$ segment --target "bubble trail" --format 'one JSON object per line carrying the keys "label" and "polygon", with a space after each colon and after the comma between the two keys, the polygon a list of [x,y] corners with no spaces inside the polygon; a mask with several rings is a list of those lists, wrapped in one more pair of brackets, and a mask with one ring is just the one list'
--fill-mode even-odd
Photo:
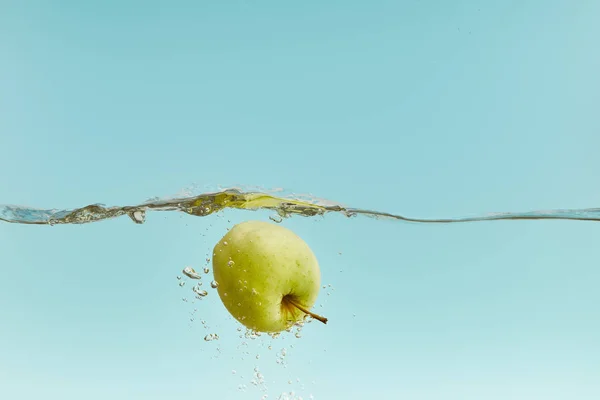
{"label": "bubble trail", "polygon": [[259,210],[271,210],[276,212],[279,218],[286,218],[296,215],[305,217],[320,216],[332,213],[337,213],[349,217],[363,216],[367,217],[413,223],[440,224],[510,220],[561,220],[584,221],[600,221],[600,208],[542,210],[538,211],[493,213],[479,216],[452,218],[414,218],[386,212],[350,207],[316,198],[307,198],[295,195],[285,197],[264,191],[246,191],[236,188],[229,188],[217,192],[213,192],[182,198],[153,199],[142,204],[130,206],[114,206],[110,207],[100,204],[94,204],[70,210],[48,209],[39,209],[9,205],[0,205],[0,220],[8,223],[41,225],[82,224],[111,219],[127,215],[137,224],[144,224],[147,211],[173,211],[201,217],[210,215],[225,209],[234,209],[254,211]]}

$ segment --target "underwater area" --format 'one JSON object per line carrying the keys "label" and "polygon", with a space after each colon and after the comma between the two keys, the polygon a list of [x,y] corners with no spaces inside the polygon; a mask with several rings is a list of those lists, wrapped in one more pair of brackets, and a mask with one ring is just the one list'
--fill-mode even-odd
{"label": "underwater area", "polygon": [[[0,399],[240,399],[583,400],[600,398],[600,192],[598,188],[600,132],[600,54],[598,50],[600,2],[532,1],[517,2],[464,1],[198,2],[80,2],[0,1],[0,395]],[[295,291],[285,315],[301,315],[278,333],[250,329],[236,317],[236,307],[259,311],[263,302],[245,304],[276,278],[295,248],[271,245],[276,255],[263,282],[238,280],[249,295],[237,304],[224,289],[227,268],[242,268],[230,235],[247,221],[267,222],[276,244],[288,229],[304,241],[318,262],[319,282],[310,282],[316,301],[306,305]],[[299,274],[281,280],[300,288],[317,267],[297,262]]]}

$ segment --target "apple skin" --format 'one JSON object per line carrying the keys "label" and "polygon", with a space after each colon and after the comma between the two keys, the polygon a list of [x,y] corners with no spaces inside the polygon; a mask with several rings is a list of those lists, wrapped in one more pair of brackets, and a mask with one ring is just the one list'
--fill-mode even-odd
{"label": "apple skin", "polygon": [[315,304],[319,291],[321,279],[319,265],[315,255],[306,243],[292,231],[279,225],[260,221],[247,221],[236,225],[215,245],[213,253],[213,275],[218,284],[217,290],[224,305],[231,315],[249,329],[262,332],[279,332],[285,330],[304,317],[305,313],[285,300],[290,299],[308,310]]}

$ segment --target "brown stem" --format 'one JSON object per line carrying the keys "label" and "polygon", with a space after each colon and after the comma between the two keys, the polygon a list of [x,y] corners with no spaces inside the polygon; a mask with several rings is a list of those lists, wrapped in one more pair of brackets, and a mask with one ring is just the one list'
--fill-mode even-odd
{"label": "brown stem", "polygon": [[316,319],[325,324],[327,323],[328,319],[312,312],[303,306],[299,304],[295,301],[286,296],[285,301],[294,306],[304,313],[309,315],[313,318]]}

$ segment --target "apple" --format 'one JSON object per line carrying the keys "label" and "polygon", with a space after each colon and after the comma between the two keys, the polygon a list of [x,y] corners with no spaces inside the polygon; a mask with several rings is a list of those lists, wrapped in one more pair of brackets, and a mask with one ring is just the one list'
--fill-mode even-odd
{"label": "apple", "polygon": [[247,221],[236,225],[215,245],[212,260],[214,277],[217,283],[217,291],[222,302],[231,315],[249,329],[262,332],[273,333],[285,330],[308,315],[324,323],[327,319],[311,312],[310,308],[315,304],[320,288],[320,271],[318,261],[306,242],[290,230],[279,225],[260,221]]}

